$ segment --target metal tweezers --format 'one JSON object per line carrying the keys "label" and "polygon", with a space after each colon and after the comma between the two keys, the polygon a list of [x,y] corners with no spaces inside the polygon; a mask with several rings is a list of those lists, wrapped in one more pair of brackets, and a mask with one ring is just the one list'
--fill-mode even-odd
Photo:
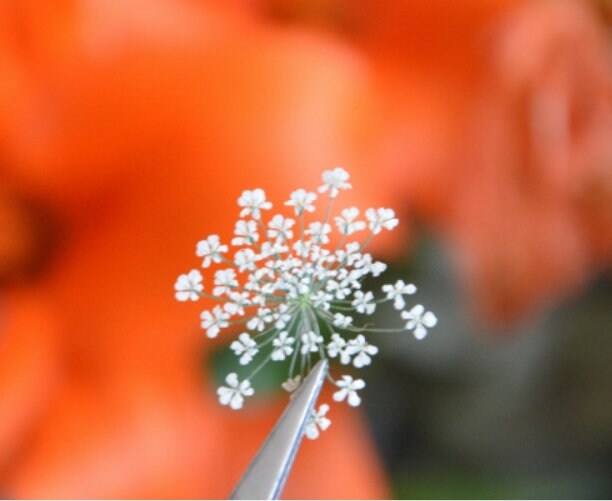
{"label": "metal tweezers", "polygon": [[230,499],[278,499],[283,488],[303,437],[306,425],[311,415],[327,372],[327,360],[320,360],[296,391],[284,412],[254,458],[252,462],[230,496]]}

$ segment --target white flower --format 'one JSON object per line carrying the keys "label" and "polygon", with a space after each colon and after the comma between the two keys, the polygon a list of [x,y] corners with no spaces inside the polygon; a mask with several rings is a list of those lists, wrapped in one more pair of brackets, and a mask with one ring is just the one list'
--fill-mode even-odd
{"label": "white flower", "polygon": [[324,341],[323,337],[313,331],[309,331],[301,335],[301,344],[302,342],[301,351],[302,354],[306,354],[310,352],[319,352],[319,345]]}
{"label": "white flower", "polygon": [[341,215],[336,217],[335,218],[336,225],[340,233],[344,235],[349,235],[353,233],[365,229],[365,222],[361,221],[356,221],[356,219],[359,215],[359,210],[355,207],[351,207],[346,209],[342,210]]}
{"label": "white flower", "polygon": [[368,209],[365,214],[369,223],[369,227],[373,234],[378,234],[383,228],[386,229],[391,230],[396,227],[399,221],[395,216],[393,209],[380,208],[378,209]]}
{"label": "white flower", "polygon": [[199,299],[200,295],[204,288],[201,282],[203,278],[201,274],[198,270],[191,270],[189,273],[180,275],[175,282],[175,298],[179,301],[185,301],[190,300],[195,301]]}
{"label": "white flower", "polygon": [[381,290],[387,294],[387,299],[394,301],[394,309],[400,310],[404,308],[406,303],[402,295],[411,295],[415,293],[417,289],[413,284],[405,284],[403,280],[398,280],[395,284],[391,285],[392,284],[383,285]]}
{"label": "white flower", "polygon": [[254,341],[248,333],[245,332],[239,335],[238,340],[232,342],[230,346],[230,350],[231,348],[237,356],[241,356],[239,361],[241,365],[246,365],[250,363],[255,355],[258,353],[257,343]]}
{"label": "white flower", "polygon": [[271,354],[271,359],[275,361],[281,361],[293,353],[293,349],[291,345],[295,342],[293,337],[289,337],[287,331],[282,331],[273,341],[274,349]]}
{"label": "white flower", "polygon": [[[302,189],[293,190],[286,204],[298,218],[273,213],[267,221],[262,221],[262,211],[273,208],[262,189],[245,190],[238,199],[240,210],[229,245],[222,245],[218,235],[211,235],[197,243],[196,252],[209,276],[212,292],[204,295],[202,272],[194,270],[177,278],[175,285],[175,298],[180,301],[202,299],[216,303],[210,310],[200,312],[201,325],[209,338],[217,337],[221,330],[240,326],[244,331],[228,343],[241,365],[250,365],[256,356],[262,359],[240,383],[236,373],[231,373],[218,391],[220,403],[236,409],[242,407],[245,396],[252,395],[251,381],[269,361],[286,363],[289,378],[281,386],[290,392],[295,389],[318,359],[339,360],[340,364],[362,368],[370,364],[379,349],[369,343],[366,334],[377,330],[371,321],[364,325],[360,315],[372,315],[380,303],[392,302],[396,309],[404,310],[407,296],[415,292],[415,287],[400,280],[385,286],[377,298],[369,288],[369,278],[380,276],[388,267],[364,250],[374,236],[384,229],[392,229],[398,224],[392,209],[368,209],[362,221],[358,207],[336,207],[340,191],[351,188],[348,173],[340,167],[323,173],[319,193],[327,193],[322,220],[314,220],[316,193]],[[412,331],[417,338],[423,337],[436,322],[435,316],[420,306],[401,313],[406,322],[402,328],[381,330]],[[363,380],[344,375],[338,382],[334,399],[355,406],[361,402],[357,392],[365,386]],[[329,425],[323,405],[309,421],[307,434],[312,438]],[[371,231],[361,239],[354,235],[368,226]]]}
{"label": "white flower", "polygon": [[259,307],[256,315],[250,319],[247,323],[247,328],[251,330],[256,330],[262,332],[265,328],[267,323],[273,322],[273,317],[269,308]]}
{"label": "white flower", "polygon": [[225,304],[225,310],[232,315],[241,315],[241,316],[245,314],[244,308],[250,306],[249,296],[247,292],[229,292],[229,300],[232,301]]}
{"label": "white flower", "polygon": [[217,305],[213,308],[212,312],[208,311],[203,311],[201,314],[201,327],[207,331],[207,336],[210,338],[215,338],[221,329],[228,327],[230,315],[224,311],[221,307]]}
{"label": "white flower", "polygon": [[406,329],[413,330],[414,338],[423,339],[427,334],[427,328],[433,328],[437,323],[437,318],[431,311],[425,311],[424,305],[415,305],[410,311],[403,311],[401,315],[403,319],[408,320],[406,324]]}
{"label": "white flower", "polygon": [[260,209],[270,209],[273,205],[266,200],[265,192],[261,189],[257,189],[253,190],[244,190],[238,201],[238,205],[243,208],[240,213],[240,217],[250,215],[255,219],[260,219]]}
{"label": "white flower", "polygon": [[354,339],[349,342],[345,352],[348,356],[354,356],[353,360],[353,364],[356,368],[360,368],[370,364],[371,362],[371,356],[378,354],[378,348],[375,346],[368,343],[363,335],[360,334]]}
{"label": "white flower", "polygon": [[349,327],[352,323],[353,319],[349,316],[347,316],[341,313],[335,313],[333,318],[334,318],[332,323],[336,327],[343,329]]}
{"label": "white flower", "polygon": [[341,363],[345,365],[350,363],[350,355],[346,352],[347,343],[345,339],[341,337],[338,333],[333,333],[331,337],[331,342],[327,346],[327,354],[330,358],[334,358],[339,355]]}
{"label": "white flower", "polygon": [[222,405],[229,405],[230,409],[237,410],[243,407],[244,397],[252,396],[254,394],[254,390],[251,386],[249,379],[240,382],[236,373],[230,373],[226,378],[226,382],[228,386],[220,386],[217,390],[219,400]]}
{"label": "white flower", "polygon": [[310,223],[308,228],[304,233],[311,236],[312,244],[325,244],[329,242],[329,237],[327,236],[331,231],[331,226],[326,223],[314,222]]}
{"label": "white flower", "polygon": [[321,193],[327,192],[329,190],[331,198],[336,198],[340,190],[350,189],[352,186],[348,181],[350,176],[343,168],[337,167],[335,169],[326,171],[322,175],[323,186],[319,187],[318,191]]}
{"label": "white flower", "polygon": [[354,299],[351,304],[359,313],[369,315],[373,314],[377,305],[373,302],[374,298],[373,293],[369,291],[365,293],[359,290],[354,293]]}
{"label": "white flower", "polygon": [[289,201],[285,202],[285,205],[294,207],[296,215],[301,215],[305,211],[312,212],[316,209],[313,204],[317,197],[316,193],[308,192],[303,189],[298,189],[291,193]]}
{"label": "white flower", "polygon": [[[278,308],[273,314],[272,316],[275,322],[275,327],[281,331],[285,328],[287,324],[291,319],[292,315],[287,312],[288,308],[287,304],[281,304]],[[279,337],[282,333],[280,331]]]}
{"label": "white flower", "polygon": [[249,245],[254,243],[259,240],[259,235],[257,231],[257,223],[252,220],[246,221],[242,220],[238,220],[236,223],[234,232],[235,236],[230,243],[233,245]]}
{"label": "white flower", "polygon": [[318,438],[320,434],[320,431],[324,431],[328,429],[331,424],[331,420],[325,416],[329,410],[329,405],[323,404],[319,407],[318,411],[314,411],[307,422],[305,429],[305,434],[307,438],[314,440]]}
{"label": "white flower", "polygon": [[238,287],[238,282],[236,279],[236,272],[230,268],[228,269],[219,270],[215,273],[214,284],[216,286],[213,290],[213,294],[217,296],[224,294],[230,293],[234,287]]}
{"label": "white flower", "polygon": [[277,214],[272,219],[269,224],[268,237],[277,239],[280,241],[285,241],[289,239],[293,238],[293,232],[289,229],[294,225],[295,221],[289,218],[285,218],[281,215]]}
{"label": "white flower", "polygon": [[202,267],[206,268],[210,266],[211,262],[219,263],[222,259],[222,254],[228,251],[228,246],[220,244],[219,235],[211,235],[205,239],[198,242],[196,246],[196,255],[199,257],[203,257]]}
{"label": "white flower", "polygon": [[256,266],[257,254],[250,248],[244,248],[236,252],[234,256],[234,263],[238,268],[240,272],[249,271],[255,270]]}
{"label": "white flower", "polygon": [[357,393],[357,391],[363,389],[365,386],[365,382],[361,379],[354,380],[350,375],[343,375],[342,380],[336,382],[336,386],[341,389],[332,394],[335,402],[340,402],[346,399],[349,405],[355,407],[361,403],[361,399]]}
{"label": "white flower", "polygon": [[[346,298],[351,292],[351,288],[342,283],[332,279],[330,279],[325,286],[326,290],[336,298],[334,299],[342,300]],[[334,315],[334,325],[336,325],[344,328],[349,325],[335,324],[339,321],[338,318],[344,318],[345,316],[340,317],[336,317],[336,315],[342,315],[338,313],[339,314]],[[352,317],[345,317],[350,319]]]}

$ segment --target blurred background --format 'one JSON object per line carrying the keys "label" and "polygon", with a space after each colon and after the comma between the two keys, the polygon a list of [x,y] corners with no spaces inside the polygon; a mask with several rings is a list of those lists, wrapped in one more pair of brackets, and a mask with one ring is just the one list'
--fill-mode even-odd
{"label": "blurred background", "polygon": [[[403,227],[372,249],[391,264],[390,275],[417,283],[420,300],[435,312],[440,322],[424,342],[395,335],[374,338],[382,353],[362,374],[367,383],[362,409],[331,408],[332,427],[317,442],[304,445],[284,496],[292,498],[604,498],[612,496],[612,280],[612,113],[611,2],[604,0],[7,0],[0,3],[0,495],[17,498],[225,498],[285,404],[287,396],[269,391],[238,414],[217,404],[214,390],[226,340],[205,340],[197,321],[202,306],[177,303],[172,296],[175,277],[196,265],[195,242],[211,233],[229,234],[233,227],[236,199],[244,188],[262,187],[273,201],[284,201],[291,189],[317,187],[321,171],[341,165],[352,174],[352,204],[394,207]],[[378,323],[392,322],[382,310]]]}

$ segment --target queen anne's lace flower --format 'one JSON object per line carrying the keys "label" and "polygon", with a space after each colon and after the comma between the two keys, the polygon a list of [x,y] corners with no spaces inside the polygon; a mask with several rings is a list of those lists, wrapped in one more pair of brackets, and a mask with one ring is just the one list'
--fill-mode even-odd
{"label": "queen anne's lace flower", "polygon": [[325,404],[322,404],[317,411],[313,412],[311,416],[306,425],[305,432],[306,437],[313,440],[319,437],[320,431],[324,431],[330,426],[331,420],[325,416],[329,410],[329,405]]}
{"label": "queen anne's lace flower", "polygon": [[437,318],[431,311],[425,311],[424,305],[415,305],[410,311],[403,311],[401,315],[403,319],[407,320],[406,325],[406,330],[412,330],[416,339],[423,339],[427,334],[427,328],[433,328],[437,323]]}
{"label": "queen anne's lace flower", "polygon": [[191,270],[189,273],[180,275],[175,284],[175,298],[179,301],[185,301],[190,300],[194,301],[198,300],[203,289],[202,280],[203,278],[201,274],[198,270]]}
{"label": "queen anne's lace flower", "polygon": [[341,380],[336,382],[336,384],[340,389],[333,394],[334,401],[340,402],[346,399],[349,405],[355,407],[359,405],[361,401],[361,399],[357,393],[357,391],[363,389],[365,386],[365,382],[361,379],[354,380],[350,375],[343,375]]}
{"label": "queen anne's lace flower", "polygon": [[413,284],[405,284],[403,280],[399,280],[393,285],[388,284],[382,286],[382,290],[387,294],[387,299],[393,300],[395,309],[402,310],[405,306],[405,301],[402,295],[410,295],[415,293],[417,289]]}
{"label": "queen anne's lace flower", "polygon": [[251,338],[249,334],[245,332],[239,335],[238,340],[231,343],[230,347],[234,352],[238,356],[240,356],[239,362],[243,365],[250,363],[253,358],[258,352],[257,343]]}
{"label": "queen anne's lace flower", "polygon": [[238,205],[243,208],[240,213],[240,217],[244,217],[250,215],[255,219],[260,219],[261,214],[260,213],[261,209],[269,209],[273,206],[270,202],[266,201],[265,192],[261,189],[257,189],[253,190],[245,190],[238,200]]}
{"label": "queen anne's lace flower", "polygon": [[338,167],[334,169],[323,173],[322,178],[324,185],[320,186],[318,191],[323,194],[329,190],[330,198],[335,198],[339,193],[339,191],[349,189],[352,187],[350,183],[348,183],[349,175],[347,171],[342,168]]}
{"label": "queen anne's lace flower", "polygon": [[251,386],[249,379],[240,382],[236,373],[230,373],[226,378],[226,382],[229,386],[222,386],[218,388],[217,393],[221,404],[230,406],[232,409],[236,410],[242,408],[245,397],[254,395],[254,390]]}
{"label": "queen anne's lace flower", "polygon": [[[241,381],[236,373],[229,374],[217,392],[220,403],[236,410],[243,406],[244,398],[255,394],[250,382],[267,363],[285,363],[289,374],[282,387],[291,393],[301,384],[303,377],[318,358],[337,359],[342,365],[359,369],[370,364],[379,349],[367,341],[366,334],[379,331],[412,331],[416,338],[422,338],[437,322],[436,316],[420,305],[401,313],[405,329],[375,329],[370,321],[364,325],[364,318],[373,315],[380,304],[390,302],[400,311],[406,307],[405,296],[416,293],[416,287],[400,280],[382,287],[385,297],[379,298],[364,288],[364,278],[380,276],[386,269],[386,264],[375,260],[365,250],[372,237],[384,230],[392,230],[399,223],[392,209],[382,208],[365,210],[365,221],[356,207],[345,208],[334,214],[333,205],[340,191],[350,189],[349,174],[340,167],[323,173],[318,193],[327,194],[324,215],[321,221],[307,221],[306,216],[315,210],[316,193],[300,189],[294,191],[286,202],[291,214],[275,214],[264,222],[261,212],[273,208],[262,189],[245,190],[238,200],[240,210],[231,241],[232,251],[213,234],[197,243],[196,255],[202,259],[202,268],[214,267],[208,280],[212,285],[212,294],[205,293],[202,274],[197,269],[179,276],[175,284],[175,298],[180,301],[204,299],[220,303],[201,314],[201,326],[211,338],[234,326],[244,331],[229,345],[242,366],[255,366]],[[358,392],[366,386],[364,381],[343,373],[338,380],[328,373],[328,378],[338,389],[332,396],[335,401],[357,406],[361,400]],[[315,438],[331,424],[326,415],[329,408],[325,403],[312,415],[305,432],[309,438]],[[339,238],[331,239],[332,224],[337,230]],[[356,241],[354,235],[361,231],[365,235]]]}
{"label": "queen anne's lace flower", "polygon": [[210,235],[208,238],[199,242],[196,247],[196,255],[199,257],[203,257],[202,267],[206,268],[210,266],[211,262],[219,263],[222,259],[222,254],[228,251],[228,246],[220,244],[220,240],[218,235]]}
{"label": "queen anne's lace flower", "polygon": [[356,368],[360,368],[370,364],[371,362],[371,356],[378,354],[378,348],[368,343],[363,335],[361,334],[349,342],[344,352],[349,356],[354,356],[353,360],[353,364]]}
{"label": "queen anne's lace flower", "polygon": [[298,217],[300,215],[305,211],[314,212],[315,208],[313,204],[317,197],[315,193],[308,192],[303,189],[298,189],[293,192],[290,196],[290,200],[284,203],[288,206],[293,206],[295,209],[295,213]]}

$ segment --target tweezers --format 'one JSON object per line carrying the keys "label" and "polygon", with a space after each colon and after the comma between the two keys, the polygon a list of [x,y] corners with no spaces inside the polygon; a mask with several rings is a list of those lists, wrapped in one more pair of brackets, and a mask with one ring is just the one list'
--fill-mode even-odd
{"label": "tweezers", "polygon": [[307,424],[313,410],[327,372],[327,360],[320,360],[293,395],[292,399],[231,494],[229,499],[278,499],[283,488],[300,445]]}

